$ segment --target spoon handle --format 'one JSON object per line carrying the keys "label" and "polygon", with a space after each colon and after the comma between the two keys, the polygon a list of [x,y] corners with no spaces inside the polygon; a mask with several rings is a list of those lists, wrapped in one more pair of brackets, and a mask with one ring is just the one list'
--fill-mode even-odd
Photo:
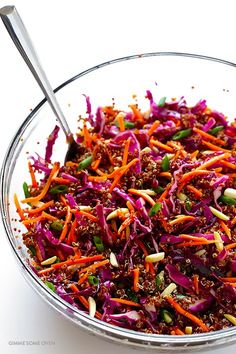
{"label": "spoon handle", "polygon": [[40,63],[39,59],[29,35],[15,7],[13,6],[6,6],[0,9],[0,15],[5,26],[16,47],[20,53],[47,99],[66,136],[71,137],[71,132],[65,117],[59,105],[52,88],[42,67]]}

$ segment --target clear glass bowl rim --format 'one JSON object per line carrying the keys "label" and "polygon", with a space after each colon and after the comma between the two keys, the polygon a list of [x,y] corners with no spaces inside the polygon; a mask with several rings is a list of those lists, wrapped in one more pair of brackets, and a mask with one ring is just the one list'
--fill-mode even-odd
{"label": "clear glass bowl rim", "polygon": [[[34,289],[42,295],[43,294],[45,299],[55,308],[75,323],[75,318],[71,318],[68,311],[65,315],[65,308],[71,310],[71,312],[80,322],[79,326],[88,331],[114,341],[120,341],[124,340],[126,344],[151,349],[159,347],[163,350],[190,349],[221,345],[232,342],[236,339],[236,327],[229,328],[213,332],[181,336],[176,336],[153,334],[148,334],[125,329],[111,325],[91,317],[78,310],[58,296],[50,291],[40,280],[30,267],[24,263],[17,251],[11,239],[10,223],[7,219],[7,214],[6,201],[8,197],[8,170],[16,148],[22,135],[33,120],[36,114],[46,102],[45,97],[31,112],[18,129],[8,147],[3,161],[0,173],[0,203],[1,215],[7,238],[15,255],[19,265],[23,268],[26,278]],[[60,85],[53,91],[56,92],[83,76],[106,66],[125,61],[157,56],[168,57],[183,57],[215,62],[236,68],[236,63],[222,59],[204,55],[188,53],[167,51],[169,52],[153,52],[131,55],[110,60],[94,66],[77,74]]]}

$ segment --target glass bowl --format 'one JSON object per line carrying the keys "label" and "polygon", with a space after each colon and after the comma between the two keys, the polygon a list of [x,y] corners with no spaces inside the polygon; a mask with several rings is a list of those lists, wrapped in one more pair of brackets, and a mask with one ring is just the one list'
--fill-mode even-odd
{"label": "glass bowl", "polygon": [[[55,90],[58,99],[66,116],[72,131],[75,132],[77,127],[77,117],[86,113],[86,106],[84,94],[90,96],[93,109],[101,105],[111,105],[115,99],[116,106],[125,110],[132,101],[135,94],[141,108],[149,104],[145,98],[146,90],[150,90],[157,99],[167,95],[167,100],[174,97],[178,98],[184,96],[190,106],[203,98],[207,100],[208,106],[226,114],[229,118],[233,118],[235,113],[236,85],[236,64],[219,59],[197,55],[167,52],[163,53],[157,52],[126,57],[106,62],[81,73],[64,83]],[[22,227],[18,220],[13,202],[13,196],[16,191],[20,199],[23,199],[22,182],[30,180],[27,165],[27,157],[36,152],[43,157],[47,137],[54,127],[56,122],[53,113],[44,98],[35,108],[18,129],[7,151],[1,172],[1,194],[0,205],[3,222],[9,242],[23,274],[35,291],[54,308],[81,328],[107,339],[130,346],[142,348],[146,350],[151,349],[166,352],[204,348],[204,349],[229,344],[236,340],[236,327],[208,333],[180,336],[159,335],[139,333],[113,326],[95,319],[76,309],[66,302],[56,294],[50,291],[31,269],[28,254],[19,234]],[[65,137],[61,131],[54,149],[54,161],[63,162],[67,147],[65,141]]]}

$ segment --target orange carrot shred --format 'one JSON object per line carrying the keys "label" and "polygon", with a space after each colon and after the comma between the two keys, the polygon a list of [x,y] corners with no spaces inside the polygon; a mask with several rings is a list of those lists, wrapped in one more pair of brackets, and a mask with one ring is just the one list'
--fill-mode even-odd
{"label": "orange carrot shred", "polygon": [[220,145],[224,145],[226,144],[225,141],[221,140],[222,139],[217,138],[214,136],[207,133],[202,130],[199,129],[195,127],[194,126],[193,131],[196,133],[209,140],[214,142],[215,143]]}
{"label": "orange carrot shred", "polygon": [[118,114],[117,121],[118,119],[119,127],[121,132],[125,131],[125,129],[124,118],[122,114]]}
{"label": "orange carrot shred", "polygon": [[224,221],[222,220],[219,221],[221,227],[225,233],[229,238],[230,240],[231,238],[231,231]]}
{"label": "orange carrot shred", "polygon": [[46,203],[45,203],[39,207],[37,208],[29,209],[25,209],[24,212],[30,215],[33,215],[39,213],[44,210],[53,205],[54,205],[54,201],[52,200],[50,201]]}
{"label": "orange carrot shred", "polygon": [[133,287],[134,291],[137,292],[139,291],[139,268],[134,268],[136,269],[133,269],[134,278]]}
{"label": "orange carrot shred", "polygon": [[44,186],[43,189],[39,195],[35,197],[30,197],[23,200],[22,199],[22,203],[34,203],[40,201],[46,194],[47,193],[50,186],[52,180],[55,175],[59,170],[60,164],[57,162],[55,162],[52,169],[50,174],[47,180],[47,181]]}
{"label": "orange carrot shred", "polygon": [[86,272],[88,273],[90,272],[94,272],[95,270],[96,269],[100,267],[104,266],[110,262],[107,258],[106,260],[101,261],[93,264],[85,268],[82,268],[79,272],[79,274]]}
{"label": "orange carrot shred", "polygon": [[225,153],[224,153],[220,155],[215,156],[204,163],[200,166],[195,169],[198,170],[203,170],[210,167],[211,166],[219,161],[223,160],[222,159],[230,157],[231,154],[227,152]]}
{"label": "orange carrot shred", "polygon": [[202,144],[206,146],[210,149],[214,151],[220,151],[230,153],[231,151],[220,147],[216,145],[209,142],[203,140],[202,143]]}
{"label": "orange carrot shred", "polygon": [[221,161],[221,165],[222,165],[229,168],[236,170],[236,164],[234,164],[230,162],[223,160]]}
{"label": "orange carrot shred", "polygon": [[122,162],[122,166],[125,166],[127,164],[128,158],[129,149],[131,140],[131,138],[128,138],[125,143],[124,151],[123,156]]}
{"label": "orange carrot shred", "polygon": [[144,118],[142,114],[139,109],[137,109],[136,105],[130,105],[128,106],[132,109],[134,116],[136,120],[142,123],[144,122]]}
{"label": "orange carrot shred", "polygon": [[110,298],[111,301],[115,301],[120,303],[123,304],[130,306],[137,307],[141,307],[141,305],[135,302],[129,300],[118,298]]}
{"label": "orange carrot shred", "polygon": [[236,248],[236,242],[234,243],[232,243],[225,246],[225,249],[228,250],[234,248]]}
{"label": "orange carrot shred", "polygon": [[21,221],[24,220],[25,220],[24,212],[21,207],[17,196],[18,195],[14,194],[14,202],[16,209],[16,210],[20,217]]}
{"label": "orange carrot shred", "polygon": [[191,185],[187,185],[186,188],[195,195],[196,198],[201,198],[203,194],[200,190]]}
{"label": "orange carrot shred", "polygon": [[182,216],[181,216],[175,219],[170,221],[169,224],[173,226],[174,225],[182,222],[194,220],[196,218],[193,216],[184,215]]}
{"label": "orange carrot shred", "polygon": [[70,210],[76,214],[74,215],[79,214],[86,217],[91,220],[91,221],[96,222],[98,221],[97,217],[96,217],[92,214],[86,211],[80,210],[72,210],[74,209]]}
{"label": "orange carrot shred", "polygon": [[173,149],[169,146],[160,142],[161,141],[155,140],[154,141],[153,136],[150,140],[150,142],[151,144],[160,148],[167,151],[172,153],[173,151]]}
{"label": "orange carrot shred", "polygon": [[67,260],[63,262],[53,264],[52,267],[53,269],[57,269],[60,268],[65,265],[70,266],[68,265],[81,264],[96,261],[100,260],[104,258],[103,255],[94,255],[96,256],[92,256],[77,258],[78,257],[71,259]]}
{"label": "orange carrot shred", "polygon": [[37,187],[38,184],[37,183],[34,171],[32,166],[29,160],[28,165],[28,166],[31,178],[32,186],[33,187]]}
{"label": "orange carrot shred", "polygon": [[134,194],[141,197],[148,202],[149,202],[150,205],[153,206],[157,203],[147,194],[136,189],[131,188],[131,189],[128,190],[129,193]]}
{"label": "orange carrot shred", "polygon": [[170,296],[166,296],[165,298],[174,309],[179,313],[188,318],[200,327],[204,332],[208,332],[209,330],[207,326],[205,325],[203,321],[196,316],[190,313],[183,308]]}
{"label": "orange carrot shred", "polygon": [[196,273],[194,276],[193,274],[193,282],[196,294],[198,295],[199,293],[199,277]]}
{"label": "orange carrot shred", "polygon": [[153,133],[157,128],[160,124],[160,121],[156,120],[149,129],[147,134],[149,135],[147,136],[151,136]]}
{"label": "orange carrot shred", "polygon": [[[89,304],[87,300],[84,296],[80,295],[76,296],[86,309],[89,309]],[[75,292],[76,293],[80,292],[79,291],[79,290],[76,285],[77,284],[70,284],[70,286],[71,290]],[[101,320],[102,318],[102,314],[100,312],[96,311],[95,316],[96,317]]]}

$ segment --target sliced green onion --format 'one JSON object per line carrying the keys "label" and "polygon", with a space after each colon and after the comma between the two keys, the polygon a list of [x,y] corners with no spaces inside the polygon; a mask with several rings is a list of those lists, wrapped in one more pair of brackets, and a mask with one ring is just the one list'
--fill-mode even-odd
{"label": "sliced green onion", "polygon": [[149,216],[151,217],[157,214],[157,211],[158,213],[161,209],[162,205],[162,203],[157,203],[155,204],[154,204],[152,208],[151,208],[149,212]]}
{"label": "sliced green onion", "polygon": [[165,189],[166,188],[164,188],[160,186],[157,187],[152,189],[157,193],[163,193]]}
{"label": "sliced green onion", "polygon": [[230,205],[236,205],[236,199],[233,198],[225,195],[222,195],[219,199],[219,201],[223,203],[223,204]]}
{"label": "sliced green onion", "polygon": [[84,160],[80,162],[78,166],[77,171],[81,171],[85,169],[91,165],[93,157],[91,156],[88,157],[84,159]]}
{"label": "sliced green onion", "polygon": [[170,312],[164,309],[161,309],[161,315],[163,320],[168,324],[170,324],[173,320],[171,315]]}
{"label": "sliced green onion", "polygon": [[52,228],[54,230],[58,231],[62,231],[63,227],[63,224],[57,221],[53,222],[52,222],[50,226],[50,228]]}
{"label": "sliced green onion", "polygon": [[185,203],[186,210],[189,211],[191,210],[191,202],[188,200],[186,200]]}
{"label": "sliced green onion", "polygon": [[[135,123],[125,120],[124,121],[124,125],[126,129],[131,129],[135,127]],[[118,127],[120,127],[119,123],[120,122],[116,121],[113,123]]]}
{"label": "sliced green onion", "polygon": [[[29,198],[30,196],[30,194],[28,186],[26,182],[24,182],[23,185],[23,189],[25,197],[25,198]],[[31,203],[27,203],[27,204],[31,206]]]}
{"label": "sliced green onion", "polygon": [[178,132],[175,134],[174,135],[172,138],[172,140],[177,141],[175,140],[180,140],[187,137],[191,134],[192,130],[192,129],[189,128],[189,129],[182,130]]}
{"label": "sliced green onion", "polygon": [[176,298],[181,300],[182,299],[186,298],[186,296],[181,294],[176,294],[176,296],[175,294]]}
{"label": "sliced green onion", "polygon": [[164,280],[164,271],[161,271],[156,277],[155,281],[156,283],[157,288],[158,288],[163,284]]}
{"label": "sliced green onion", "polygon": [[217,217],[222,220],[227,221],[229,220],[229,217],[215,208],[211,206],[209,206],[210,211],[211,209],[212,214],[216,216]]}
{"label": "sliced green onion", "polygon": [[102,252],[104,251],[104,247],[103,242],[99,236],[94,236],[93,239],[95,245],[98,252]]}
{"label": "sliced green onion", "polygon": [[99,285],[99,280],[96,276],[90,275],[88,276],[88,280],[91,285],[95,285],[95,286]]}
{"label": "sliced green onion", "polygon": [[56,292],[56,288],[55,288],[54,284],[48,281],[45,281],[45,285],[49,288],[54,292]]}
{"label": "sliced green onion", "polygon": [[209,130],[208,133],[212,135],[216,135],[216,134],[224,129],[224,126],[219,125],[221,126],[216,126],[216,127]]}
{"label": "sliced green onion", "polygon": [[34,246],[33,245],[29,245],[31,246],[28,246],[28,248],[31,252],[34,257],[36,255],[36,251]]}
{"label": "sliced green onion", "polygon": [[167,172],[169,170],[170,164],[169,159],[167,155],[165,155],[165,156],[162,160],[161,165],[162,171]]}
{"label": "sliced green onion", "polygon": [[25,198],[29,198],[30,196],[30,195],[27,183],[25,181],[23,184],[23,189],[25,197]]}
{"label": "sliced green onion", "polygon": [[136,302],[140,301],[138,299],[138,298],[135,293],[134,294],[132,290],[128,288],[126,291],[127,297],[128,295],[129,300]]}
{"label": "sliced green onion", "polygon": [[66,193],[68,190],[68,186],[64,185],[58,185],[54,187],[49,190],[49,193],[54,194],[59,194]]}
{"label": "sliced green onion", "polygon": [[166,97],[165,96],[161,98],[160,99],[158,103],[158,107],[163,107],[164,106],[166,101]]}

